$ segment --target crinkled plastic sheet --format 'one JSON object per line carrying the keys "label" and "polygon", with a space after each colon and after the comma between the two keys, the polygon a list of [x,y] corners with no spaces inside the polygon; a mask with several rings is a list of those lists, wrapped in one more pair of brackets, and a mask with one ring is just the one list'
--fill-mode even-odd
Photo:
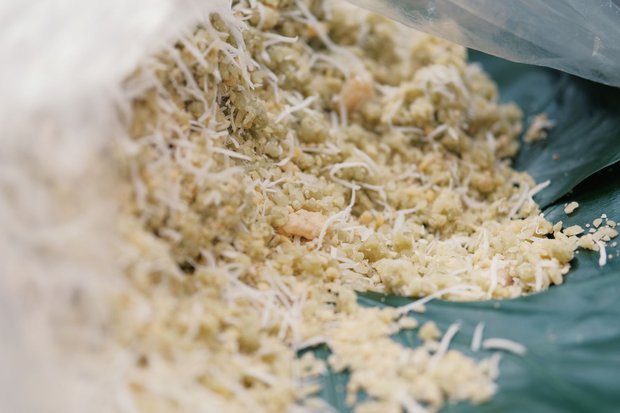
{"label": "crinkled plastic sheet", "polygon": [[620,0],[522,0],[500,1],[466,0],[349,0],[353,3],[385,15],[420,30],[478,50],[514,61],[551,67],[605,84],[620,86]]}

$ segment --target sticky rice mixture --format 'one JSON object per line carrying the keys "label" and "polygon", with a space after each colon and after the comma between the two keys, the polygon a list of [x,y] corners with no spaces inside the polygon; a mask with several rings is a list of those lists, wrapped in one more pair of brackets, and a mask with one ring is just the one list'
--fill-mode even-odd
{"label": "sticky rice mixture", "polygon": [[[180,412],[207,411],[248,412],[325,411],[328,407],[316,397],[320,376],[328,370],[350,373],[347,402],[358,412],[436,411],[449,401],[487,402],[495,393],[499,358],[472,358],[449,348],[449,340],[458,330],[458,323],[445,335],[430,324],[421,329],[422,345],[409,349],[389,338],[401,329],[418,329],[416,320],[395,308],[364,308],[356,303],[356,290],[464,301],[512,298],[541,291],[561,283],[578,246],[598,250],[618,232],[605,222],[586,236],[545,220],[532,197],[552,182],[537,183],[526,173],[513,170],[509,159],[517,153],[522,114],[515,104],[499,104],[497,88],[477,64],[469,64],[465,48],[417,32],[337,0],[234,0],[232,6],[212,15],[141,66],[123,86],[135,98],[127,127],[132,139],[124,145],[123,168],[126,185],[119,226],[126,240],[121,257],[130,287],[116,298],[112,336],[121,345],[136,355],[126,377],[131,403],[136,412]],[[324,345],[332,354],[324,361],[306,350]],[[356,405],[359,390],[369,396]]]}

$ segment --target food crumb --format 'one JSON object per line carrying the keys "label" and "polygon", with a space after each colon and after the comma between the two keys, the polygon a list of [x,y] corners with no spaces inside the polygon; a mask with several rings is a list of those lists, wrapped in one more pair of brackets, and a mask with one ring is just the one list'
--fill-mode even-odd
{"label": "food crumb", "polygon": [[584,232],[584,230],[581,226],[577,225],[573,225],[563,230],[563,233],[568,236],[571,236],[578,235]]}
{"label": "food crumb", "polygon": [[570,203],[564,208],[564,212],[568,215],[572,214],[579,206],[580,205],[576,202],[574,201]]}
{"label": "food crumb", "polygon": [[441,336],[441,332],[435,322],[431,321],[428,321],[421,326],[418,336],[424,341],[428,341],[437,340]]}
{"label": "food crumb", "polygon": [[413,329],[417,328],[419,324],[417,320],[415,318],[409,317],[401,317],[398,321],[398,326],[402,329]]}
{"label": "food crumb", "polygon": [[555,122],[549,119],[546,113],[542,113],[535,116],[532,121],[524,137],[524,141],[527,143],[530,143],[547,138],[547,131],[555,126]]}

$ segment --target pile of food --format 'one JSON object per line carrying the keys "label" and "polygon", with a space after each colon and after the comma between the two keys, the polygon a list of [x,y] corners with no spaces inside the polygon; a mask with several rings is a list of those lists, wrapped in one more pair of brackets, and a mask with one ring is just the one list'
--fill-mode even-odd
{"label": "pile of food", "polygon": [[[475,359],[448,348],[459,324],[442,333],[432,322],[419,326],[408,310],[424,310],[420,302],[406,308],[365,308],[356,303],[356,291],[371,291],[417,297],[469,300],[512,298],[545,290],[552,284],[561,284],[578,246],[604,252],[605,243],[617,235],[614,221],[602,219],[591,233],[545,220],[532,197],[551,183],[536,184],[528,174],[511,169],[510,158],[517,153],[522,113],[514,104],[499,104],[497,88],[479,66],[468,63],[464,48],[411,30],[379,16],[335,0],[235,0],[139,68],[125,83],[125,89],[135,97],[124,158],[126,188],[119,226],[127,242],[121,249],[129,288],[115,299],[111,337],[136,356],[126,378],[134,410],[141,412],[239,411],[244,412],[325,411],[328,407],[316,397],[319,376],[329,369],[350,372],[347,401],[359,412],[436,411],[449,401],[488,401],[496,391],[499,358],[491,351]],[[418,328],[422,345],[408,349],[389,337],[401,330]],[[325,345],[332,354],[324,361],[306,350]],[[356,404],[360,391],[368,396]],[[520,353],[519,346],[502,345]]]}

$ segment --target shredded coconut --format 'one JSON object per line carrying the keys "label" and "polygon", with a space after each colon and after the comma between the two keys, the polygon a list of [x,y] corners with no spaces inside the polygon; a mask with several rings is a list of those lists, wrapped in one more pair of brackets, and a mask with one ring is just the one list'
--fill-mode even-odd
{"label": "shredded coconut", "polygon": [[599,252],[599,258],[598,263],[601,267],[606,265],[607,261],[607,257],[606,248],[604,243],[600,241],[596,241],[597,246],[598,244]]}
{"label": "shredded coconut", "polygon": [[528,350],[523,345],[514,341],[506,339],[500,338],[487,338],[482,343],[482,348],[486,350],[502,350],[516,354],[520,356],[524,356]]}
{"label": "shredded coconut", "polygon": [[481,348],[483,334],[485,325],[484,322],[481,322],[476,325],[474,331],[471,344],[471,350],[475,352],[479,351]]}
{"label": "shredded coconut", "polygon": [[431,360],[431,366],[435,366],[439,360],[443,357],[448,350],[450,343],[455,335],[457,334],[461,327],[460,323],[455,323],[450,325],[441,340],[439,346],[437,350],[434,354]]}

